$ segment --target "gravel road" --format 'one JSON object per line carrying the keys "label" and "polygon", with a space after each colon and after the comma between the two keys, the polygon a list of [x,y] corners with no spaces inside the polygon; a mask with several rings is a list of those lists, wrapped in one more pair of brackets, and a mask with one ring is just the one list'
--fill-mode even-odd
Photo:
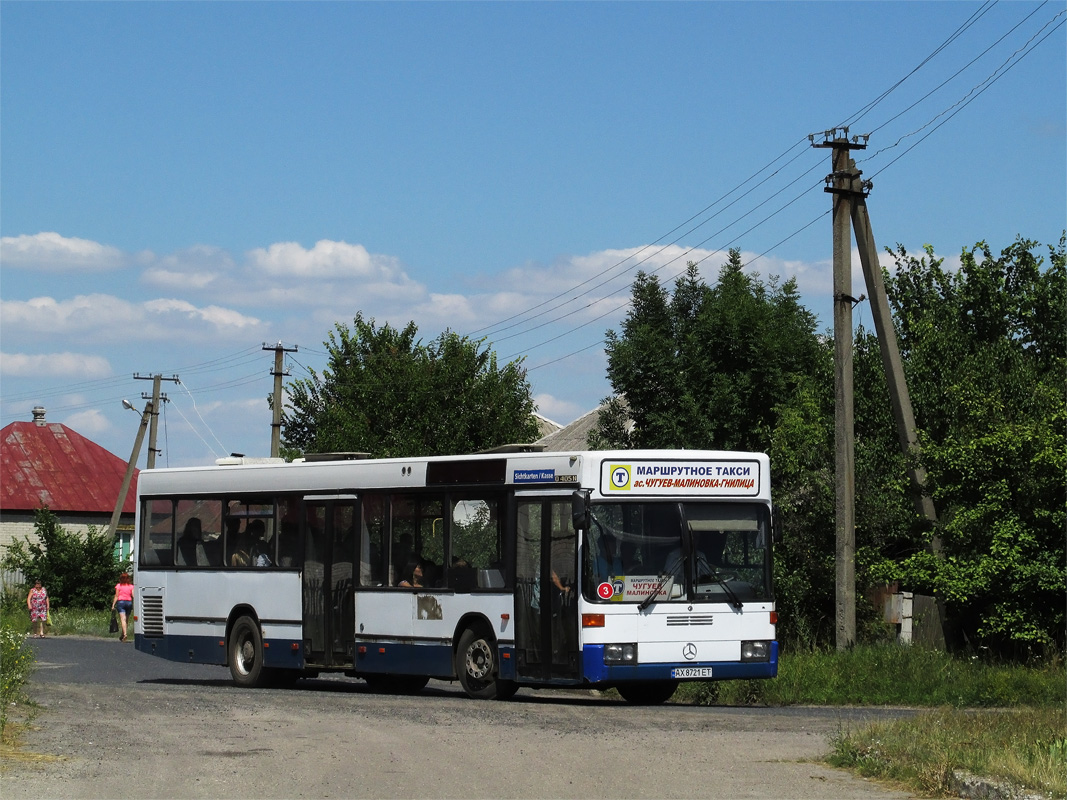
{"label": "gravel road", "polygon": [[588,692],[522,691],[509,703],[471,701],[450,683],[434,682],[416,697],[374,694],[360,680],[305,680],[292,690],[240,690],[230,684],[226,669],[165,662],[109,640],[65,639],[35,642],[40,666],[29,688],[42,710],[23,743],[26,751],[53,757],[44,760],[8,759],[3,774],[4,797],[317,798],[521,798],[525,797],[802,798],[902,798],[909,797],[817,763],[834,732],[869,717],[899,712],[811,709],[742,709],[681,706],[635,707]]}

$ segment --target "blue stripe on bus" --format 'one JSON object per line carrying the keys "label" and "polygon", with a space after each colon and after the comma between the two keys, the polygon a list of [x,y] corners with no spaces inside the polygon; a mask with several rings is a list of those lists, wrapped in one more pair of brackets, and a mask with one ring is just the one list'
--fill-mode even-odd
{"label": "blue stripe on bus", "polygon": [[[226,665],[227,659],[225,641],[218,636],[202,635],[171,635],[161,638],[151,638],[135,634],[135,646],[137,650],[173,661],[221,665]],[[298,647],[294,651],[292,639],[266,639],[264,643],[264,666],[270,668],[281,668],[302,669],[304,666],[302,650]]]}
{"label": "blue stripe on bus", "polygon": [[[711,680],[771,678],[777,677],[778,641],[772,641],[769,661],[759,662],[699,662],[651,663],[632,665],[605,665],[604,660],[604,645],[584,645],[582,654],[583,676],[586,681],[592,683],[612,683],[628,681],[675,680],[670,673],[676,668],[709,667],[713,670]],[[706,677],[682,680],[708,680]]]}
{"label": "blue stripe on bus", "polygon": [[[453,676],[453,651],[450,643],[444,641],[436,645],[399,643],[394,641],[372,642],[360,642],[366,651],[357,655],[355,665],[337,667],[363,673],[406,675],[425,675],[447,679]],[[226,648],[218,637],[170,635],[162,638],[151,638],[135,634],[135,646],[137,650],[173,661],[226,665]],[[292,650],[292,640],[280,639],[267,639],[264,651],[264,667],[301,669],[305,667],[302,650]],[[514,647],[498,647],[500,678],[510,680],[516,679]]]}
{"label": "blue stripe on bus", "polygon": [[445,641],[438,645],[400,643],[393,641],[376,642],[360,641],[360,648],[366,651],[357,654],[353,669],[357,672],[381,674],[447,676],[452,675],[452,647]]}

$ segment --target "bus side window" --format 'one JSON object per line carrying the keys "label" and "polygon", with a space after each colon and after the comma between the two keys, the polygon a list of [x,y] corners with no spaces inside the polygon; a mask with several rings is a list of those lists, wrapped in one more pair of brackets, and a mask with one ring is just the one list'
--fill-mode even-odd
{"label": "bus side window", "polygon": [[508,583],[501,546],[500,517],[497,498],[480,498],[454,499],[450,502],[451,524],[450,542],[452,561],[449,580],[449,586],[457,591],[468,591],[468,585],[472,588],[501,588]]}
{"label": "bus side window", "polygon": [[283,568],[300,568],[302,564],[300,545],[299,522],[299,498],[283,496],[277,499],[278,535],[278,565]]}
{"label": "bus side window", "polygon": [[173,564],[174,518],[173,501],[169,500],[145,500],[142,509],[142,539],[140,549],[142,556],[142,564],[149,566],[159,565],[168,566]]}
{"label": "bus side window", "polygon": [[388,548],[385,538],[385,497],[379,494],[366,494],[361,498],[362,513],[360,555],[360,586],[381,586],[387,582],[384,563],[388,558]]}

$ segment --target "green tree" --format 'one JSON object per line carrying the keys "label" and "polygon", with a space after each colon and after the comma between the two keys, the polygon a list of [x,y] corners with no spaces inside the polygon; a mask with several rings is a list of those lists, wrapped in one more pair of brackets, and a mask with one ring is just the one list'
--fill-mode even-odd
{"label": "green tree", "polygon": [[120,573],[130,567],[129,562],[116,560],[113,541],[106,531],[91,525],[84,535],[71,532],[61,526],[57,517],[46,506],[35,511],[35,530],[38,540],[32,543],[28,537],[13,541],[8,547],[0,564],[4,569],[20,571],[29,582],[39,578],[47,589],[52,605],[85,608],[106,608],[113,596],[113,587]]}
{"label": "green tree", "polygon": [[376,458],[469,453],[515,442],[531,442],[539,436],[530,388],[520,359],[499,367],[495,353],[474,341],[447,330],[429,344],[419,340],[414,322],[401,330],[386,324],[380,328],[357,313],[351,328],[338,322],[325,343],[329,356],[327,369],[291,383],[282,423],[285,454],[350,451],[367,452]]}
{"label": "green tree", "polygon": [[887,291],[897,322],[902,354],[919,428],[923,462],[939,516],[937,529],[945,549],[941,560],[926,551],[924,540],[913,539],[911,554],[885,553],[871,574],[900,580],[907,588],[941,595],[965,640],[1003,655],[1021,657],[1050,648],[1063,652],[1065,621],[1063,599],[1067,578],[1063,533],[1067,525],[1064,502],[1067,491],[1067,394],[1063,377],[1067,371],[1067,280],[1064,239],[1050,249],[1047,268],[1035,242],[1019,238],[997,257],[983,241],[962,253],[960,270],[949,271],[928,246],[924,257],[914,258],[898,247],[896,275],[887,278]]}
{"label": "green tree", "polygon": [[[794,280],[781,286],[744,273],[739,251],[732,250],[713,287],[704,283],[692,262],[669,294],[653,275],[640,273],[634,283],[631,308],[619,332],[607,331],[608,376],[616,396],[605,403],[590,439],[590,446],[634,448],[672,447],[766,451],[771,455],[772,479],[786,537],[777,550],[775,577],[781,612],[780,639],[813,644],[832,634],[834,601],[832,364],[830,345],[816,334],[816,318],[800,303]],[[626,424],[627,411],[633,422],[632,431]]]}

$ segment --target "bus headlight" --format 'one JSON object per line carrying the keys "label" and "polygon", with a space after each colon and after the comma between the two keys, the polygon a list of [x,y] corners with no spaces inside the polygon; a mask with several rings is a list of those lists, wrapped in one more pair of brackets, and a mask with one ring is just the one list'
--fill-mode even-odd
{"label": "bus headlight", "polygon": [[741,661],[768,661],[770,656],[770,641],[741,641]]}
{"label": "bus headlight", "polygon": [[637,643],[626,643],[624,644],[606,644],[604,647],[604,664],[637,664]]}

